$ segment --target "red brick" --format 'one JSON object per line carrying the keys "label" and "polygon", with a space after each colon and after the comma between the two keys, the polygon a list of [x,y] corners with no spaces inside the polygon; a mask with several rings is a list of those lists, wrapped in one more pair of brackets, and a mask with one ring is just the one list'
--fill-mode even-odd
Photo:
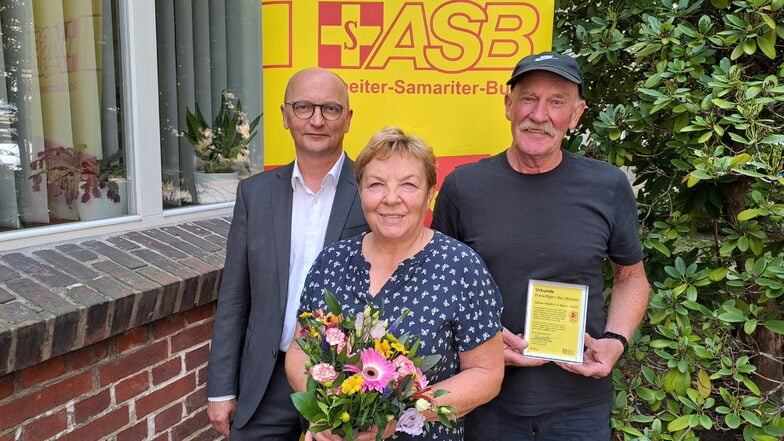
{"label": "red brick", "polygon": [[215,304],[209,304],[194,308],[190,310],[185,313],[187,322],[192,324],[193,323],[197,323],[201,321],[214,318],[215,308]]}
{"label": "red brick", "polygon": [[74,421],[78,424],[90,419],[95,416],[101,414],[111,406],[111,400],[110,391],[107,389],[100,392],[75,403],[74,408]]}
{"label": "red brick", "polygon": [[152,369],[152,376],[153,384],[157,386],[179,375],[182,371],[182,357],[176,357]]}
{"label": "red brick", "polygon": [[142,346],[146,344],[150,339],[149,332],[146,326],[132,329],[124,333],[116,338],[116,349],[117,353],[124,353]]}
{"label": "red brick", "polygon": [[148,438],[148,425],[146,420],[142,420],[141,422],[133,426],[118,433],[117,436],[116,441],[146,441]]}
{"label": "red brick", "polygon": [[74,370],[79,370],[87,366],[93,365],[100,360],[105,359],[108,354],[107,342],[101,342],[86,347],[72,353],[71,354],[71,368]]}
{"label": "red brick", "polygon": [[43,389],[26,395],[0,406],[0,427],[12,427],[28,419],[44,413],[73,399],[92,390],[92,372],[86,372],[63,380],[57,383],[50,385]]}
{"label": "red brick", "polygon": [[189,441],[213,441],[217,439],[224,439],[210,426],[203,428],[198,434],[189,438]]}
{"label": "red brick", "polygon": [[199,387],[192,393],[186,397],[185,402],[185,410],[186,414],[191,414],[198,409],[207,406],[208,402],[207,398],[206,389],[205,387]]}
{"label": "red brick", "polygon": [[51,415],[33,420],[24,426],[21,439],[27,441],[50,440],[56,435],[66,430],[68,425],[67,418],[67,411],[63,409]]}
{"label": "red brick", "polygon": [[177,403],[173,405],[157,414],[154,419],[154,427],[155,433],[160,433],[168,429],[181,421],[183,417],[183,411],[182,404]]}
{"label": "red brick", "polygon": [[58,441],[74,441],[97,440],[115,432],[119,429],[128,424],[130,418],[129,413],[129,409],[126,405],[96,419],[87,424],[72,431],[58,439]]}
{"label": "red brick", "polygon": [[184,318],[180,314],[175,314],[157,321],[152,324],[152,329],[153,337],[157,340],[169,335],[171,335],[179,331],[185,327]]}
{"label": "red brick", "polygon": [[204,366],[204,367],[198,370],[197,373],[197,385],[200,386],[206,384],[207,376],[207,370],[208,372],[207,366]]}
{"label": "red brick", "polygon": [[14,431],[10,431],[10,432],[4,435],[0,435],[0,441],[16,441],[16,435]]}
{"label": "red brick", "polygon": [[191,391],[195,388],[195,375],[191,374],[153,392],[146,396],[141,397],[136,400],[136,414],[137,418],[142,418],[152,412],[165,407],[171,403],[176,401],[187,395]]}
{"label": "red brick", "polygon": [[66,356],[59,356],[22,370],[19,375],[19,384],[22,389],[26,389],[44,383],[62,376],[67,372]]}
{"label": "red brick", "polygon": [[210,425],[208,417],[205,409],[185,419],[179,424],[172,428],[171,433],[171,438],[174,440],[182,440],[197,432],[203,428]]}
{"label": "red brick", "polygon": [[7,374],[7,375],[0,377],[0,400],[1,400],[13,394],[13,374]]}
{"label": "red brick", "polygon": [[169,437],[168,433],[164,433],[162,434],[161,434],[149,441],[169,441]]}
{"label": "red brick", "polygon": [[173,354],[201,344],[210,341],[213,324],[213,322],[208,322],[188,328],[172,336],[171,341],[171,353]]}
{"label": "red brick", "polygon": [[210,347],[208,343],[205,343],[204,345],[191,351],[185,353],[185,368],[188,372],[194,370],[203,365],[206,364],[209,358],[210,351]]}
{"label": "red brick", "polygon": [[166,342],[158,342],[133,352],[120,357],[113,361],[102,366],[99,371],[101,387],[107,385],[136,373],[146,370],[149,366],[153,365],[167,358],[168,354],[168,346]]}
{"label": "red brick", "polygon": [[118,404],[135,397],[149,389],[149,375],[146,371],[133,376],[119,382],[114,386],[115,394],[115,399]]}

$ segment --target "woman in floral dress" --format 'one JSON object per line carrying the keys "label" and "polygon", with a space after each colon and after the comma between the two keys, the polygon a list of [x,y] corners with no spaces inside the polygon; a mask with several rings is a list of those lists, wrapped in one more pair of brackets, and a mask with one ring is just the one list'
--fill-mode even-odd
{"label": "woman in floral dress", "polygon": [[[394,128],[387,128],[374,135],[356,160],[355,172],[364,213],[372,232],[335,243],[326,247],[316,259],[307,277],[301,298],[300,312],[325,308],[323,290],[330,290],[342,305],[344,314],[356,314],[372,302],[391,323],[407,309],[412,314],[400,324],[400,333],[408,333],[421,339],[418,355],[439,354],[439,362],[425,374],[434,390],[442,389],[450,392],[438,398],[438,405],[452,405],[460,417],[496,396],[500,388],[504,370],[500,320],[502,301],[496,285],[480,257],[464,244],[425,226],[426,213],[435,192],[436,176],[434,153],[422,140]],[[383,437],[395,440],[427,440],[463,441],[462,417],[451,428],[440,424],[432,424],[428,433],[413,435],[395,429],[395,424],[388,424]],[[305,363],[308,357],[296,344],[292,344],[287,354],[286,369],[294,391],[303,391],[306,385]],[[307,439],[334,441],[341,439],[327,431],[307,434]],[[359,433],[358,441],[375,440],[376,430]],[[437,415],[428,415],[428,420],[437,420]]]}

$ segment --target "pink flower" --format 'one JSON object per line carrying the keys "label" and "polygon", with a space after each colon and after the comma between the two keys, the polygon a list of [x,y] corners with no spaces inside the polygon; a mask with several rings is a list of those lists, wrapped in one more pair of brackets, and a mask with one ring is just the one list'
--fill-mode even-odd
{"label": "pink flower", "polygon": [[374,390],[378,392],[383,392],[388,383],[396,377],[395,366],[380,353],[374,349],[365,349],[360,352],[360,365],[346,365],[344,370],[360,374],[364,381],[361,386],[363,392],[370,390]]}
{"label": "pink flower", "polygon": [[407,433],[407,434],[417,436],[422,434],[425,421],[425,416],[414,408],[409,408],[404,411],[398,419],[396,426],[396,431]]}
{"label": "pink flower", "polygon": [[331,326],[326,329],[325,336],[327,342],[332,346],[344,344],[346,340],[346,336],[340,329],[335,326]]}
{"label": "pink flower", "polygon": [[333,346],[337,346],[337,351],[341,354],[348,345],[347,353],[351,351],[351,347],[349,343],[345,334],[335,325],[330,325],[325,332],[325,338],[327,343]]}
{"label": "pink flower", "polygon": [[338,376],[338,374],[335,370],[333,366],[327,363],[320,363],[315,365],[310,368],[310,374],[313,379],[321,384],[325,384],[333,382]]}
{"label": "pink flower", "polygon": [[418,369],[410,359],[403,355],[399,355],[392,361],[395,367],[398,374],[398,378],[402,378],[408,375],[412,374],[416,374]]}

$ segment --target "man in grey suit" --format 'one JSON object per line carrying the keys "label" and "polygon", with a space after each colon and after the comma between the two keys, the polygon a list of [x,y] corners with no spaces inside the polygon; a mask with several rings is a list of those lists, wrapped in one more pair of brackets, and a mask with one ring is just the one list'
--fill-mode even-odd
{"label": "man in grey suit", "polygon": [[209,418],[216,430],[233,441],[256,440],[298,440],[302,431],[299,416],[290,399],[291,389],[285,376],[284,359],[296,325],[296,313],[305,276],[313,260],[324,245],[369,230],[360,205],[353,173],[353,162],[343,152],[343,137],[350,127],[353,111],[350,107],[346,83],[334,73],[320,68],[309,68],[295,74],[288,82],[281,110],[285,129],[289,130],[294,141],[296,157],[294,163],[244,179],[239,185],[227,247],[227,254],[213,332],[207,384]]}

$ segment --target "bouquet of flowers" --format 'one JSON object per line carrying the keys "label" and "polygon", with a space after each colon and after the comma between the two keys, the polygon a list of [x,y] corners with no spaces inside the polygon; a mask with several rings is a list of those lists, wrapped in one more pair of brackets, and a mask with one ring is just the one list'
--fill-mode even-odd
{"label": "bouquet of flowers", "polygon": [[318,310],[301,314],[298,321],[302,329],[296,341],[309,358],[305,366],[307,370],[307,390],[292,394],[293,403],[302,415],[313,424],[309,431],[316,432],[329,429],[346,440],[354,440],[359,432],[377,425],[379,441],[390,421],[397,420],[396,430],[418,436],[429,428],[424,413],[428,411],[437,414],[441,423],[451,427],[450,417],[455,414],[452,406],[438,406],[434,399],[449,392],[443,390],[433,391],[423,373],[438,361],[439,356],[416,357],[420,339],[413,339],[408,334],[394,335],[401,321],[409,315],[407,311],[390,324],[380,318],[380,312],[370,304],[361,312],[351,317],[344,316],[340,305],[331,292],[324,290],[328,312]]}
{"label": "bouquet of flowers", "polygon": [[231,171],[233,162],[237,159],[247,155],[248,146],[257,133],[256,129],[261,115],[249,122],[240,102],[233,93],[224,91],[221,96],[221,105],[211,127],[206,121],[197,103],[193,114],[186,106],[186,122],[187,130],[182,131],[182,135],[191,143],[204,171],[210,173],[226,172]]}

